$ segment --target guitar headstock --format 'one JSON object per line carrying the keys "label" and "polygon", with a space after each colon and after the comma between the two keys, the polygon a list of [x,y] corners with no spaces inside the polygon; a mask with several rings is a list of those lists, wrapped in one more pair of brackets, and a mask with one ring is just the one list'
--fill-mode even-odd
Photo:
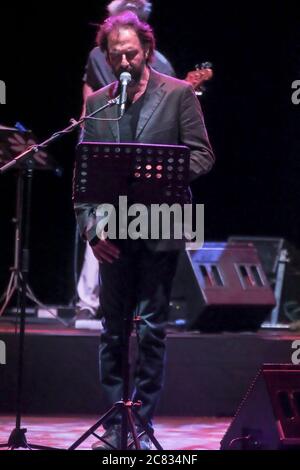
{"label": "guitar headstock", "polygon": [[185,80],[189,82],[193,87],[194,88],[197,95],[202,95],[203,93],[203,83],[209,80],[213,77],[213,66],[211,62],[204,62],[199,65],[198,63],[195,67],[195,70],[189,72],[186,77]]}

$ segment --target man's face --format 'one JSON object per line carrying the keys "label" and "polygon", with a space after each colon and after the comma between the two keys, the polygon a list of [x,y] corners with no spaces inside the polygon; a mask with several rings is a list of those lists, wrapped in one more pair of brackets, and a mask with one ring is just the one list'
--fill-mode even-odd
{"label": "man's face", "polygon": [[130,73],[132,77],[131,86],[139,81],[146,63],[146,54],[135,31],[130,28],[120,28],[112,31],[108,36],[108,60],[116,77],[119,78],[122,72],[126,71]]}

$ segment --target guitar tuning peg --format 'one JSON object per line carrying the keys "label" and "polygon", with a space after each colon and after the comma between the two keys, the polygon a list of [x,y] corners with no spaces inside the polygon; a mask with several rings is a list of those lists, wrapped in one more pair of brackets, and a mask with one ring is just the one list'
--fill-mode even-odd
{"label": "guitar tuning peg", "polygon": [[196,70],[205,69],[211,69],[213,68],[213,64],[211,62],[207,61],[204,61],[206,62],[202,62],[199,66],[199,64],[196,64],[195,67]]}
{"label": "guitar tuning peg", "polygon": [[206,61],[201,64],[203,68],[210,69],[214,68],[213,67],[213,65],[210,61]]}

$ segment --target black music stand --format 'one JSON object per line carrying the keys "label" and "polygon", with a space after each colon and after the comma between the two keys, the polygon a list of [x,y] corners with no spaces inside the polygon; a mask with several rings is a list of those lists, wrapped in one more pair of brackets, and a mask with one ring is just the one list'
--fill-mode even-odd
{"label": "black music stand", "polygon": [[[15,226],[14,255],[14,266],[10,268],[11,274],[6,289],[0,297],[0,303],[3,302],[0,308],[0,317],[2,316],[15,293],[19,290],[21,282],[20,278],[21,274],[19,259],[20,248],[21,244],[20,235],[22,216],[22,205],[24,186],[24,176],[27,168],[25,163],[20,163],[14,167],[18,170],[17,175],[16,206],[16,213],[13,222]],[[31,130],[21,130],[18,128],[5,127],[0,125],[0,168],[8,163],[20,153],[29,147],[36,144],[36,139]],[[60,169],[56,162],[47,152],[41,150],[32,155],[29,165],[33,170],[50,170],[59,173]],[[30,283],[26,283],[26,296],[37,305],[43,308],[47,308],[37,298],[29,284]]]}
{"label": "black music stand", "polygon": [[190,150],[185,146],[126,143],[98,143],[82,142],[77,147],[77,153],[73,186],[73,198],[76,203],[87,203],[96,204],[100,202],[111,204],[119,204],[119,195],[126,196],[131,201],[146,205],[167,203],[171,205],[175,203],[184,204],[190,201],[188,185],[189,179],[189,156]]}
{"label": "black music stand", "polygon": [[[99,204],[103,203],[117,205],[119,201],[119,196],[127,196],[129,202],[148,205],[153,204],[172,204],[177,203],[183,205],[189,201],[189,191],[188,187],[190,150],[184,146],[160,145],[121,143],[95,143],[83,142],[78,145],[73,188],[73,198],[75,203]],[[95,433],[99,426],[110,417],[121,414],[121,430],[120,449],[125,450],[133,448],[140,449],[139,438],[146,433],[158,451],[163,449],[154,436],[152,428],[141,418],[136,410],[141,406],[141,402],[133,403],[129,396],[129,346],[132,323],[138,324],[139,318],[133,319],[125,305],[123,316],[122,365],[123,383],[123,398],[112,406],[102,417],[67,449],[74,450],[92,434],[106,444],[108,443]],[[138,436],[135,427],[135,421],[143,431]],[[132,442],[127,443],[128,429],[132,435]]]}
{"label": "black music stand", "polygon": [[43,450],[54,450],[54,448],[28,443],[26,437],[27,429],[21,427],[22,390],[23,382],[23,361],[25,328],[26,306],[26,296],[38,305],[42,306],[33,293],[28,283],[29,264],[30,252],[29,250],[30,212],[33,172],[38,169],[59,171],[59,167],[54,164],[54,160],[42,149],[36,151],[27,159],[23,161],[19,161],[13,164],[16,156],[21,153],[30,153],[26,150],[36,144],[35,139],[31,131],[23,131],[16,128],[7,128],[0,125],[0,173],[8,166],[12,164],[14,168],[18,170],[15,225],[15,241],[14,264],[8,286],[6,291],[3,295],[4,303],[1,309],[0,314],[2,314],[16,291],[17,295],[17,309],[20,314],[20,325],[19,346],[17,379],[16,414],[16,425],[11,433],[7,442],[0,445],[0,449],[7,447],[13,450],[20,448]]}

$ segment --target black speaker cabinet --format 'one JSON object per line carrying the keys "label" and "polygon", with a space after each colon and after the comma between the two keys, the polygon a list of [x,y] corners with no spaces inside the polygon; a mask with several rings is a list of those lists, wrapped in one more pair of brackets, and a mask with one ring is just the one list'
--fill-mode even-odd
{"label": "black speaker cabinet", "polygon": [[187,305],[187,328],[210,332],[217,331],[256,331],[270,313],[275,304],[275,299],[258,257],[256,249],[252,244],[218,243],[205,243],[201,249],[195,250],[188,250],[183,253],[180,259],[172,297],[176,298],[176,286],[180,286],[177,291],[180,291],[179,297],[184,295]]}
{"label": "black speaker cabinet", "polygon": [[283,238],[267,237],[257,237],[235,236],[230,236],[227,241],[230,243],[240,243],[244,244],[247,243],[252,244],[256,247],[259,259],[262,265],[265,274],[270,284],[275,281],[276,272],[280,258],[281,251],[283,248],[285,243]]}
{"label": "black speaker cabinet", "polygon": [[249,389],[221,442],[220,450],[267,450],[300,449],[300,366],[285,364],[264,364]]}

